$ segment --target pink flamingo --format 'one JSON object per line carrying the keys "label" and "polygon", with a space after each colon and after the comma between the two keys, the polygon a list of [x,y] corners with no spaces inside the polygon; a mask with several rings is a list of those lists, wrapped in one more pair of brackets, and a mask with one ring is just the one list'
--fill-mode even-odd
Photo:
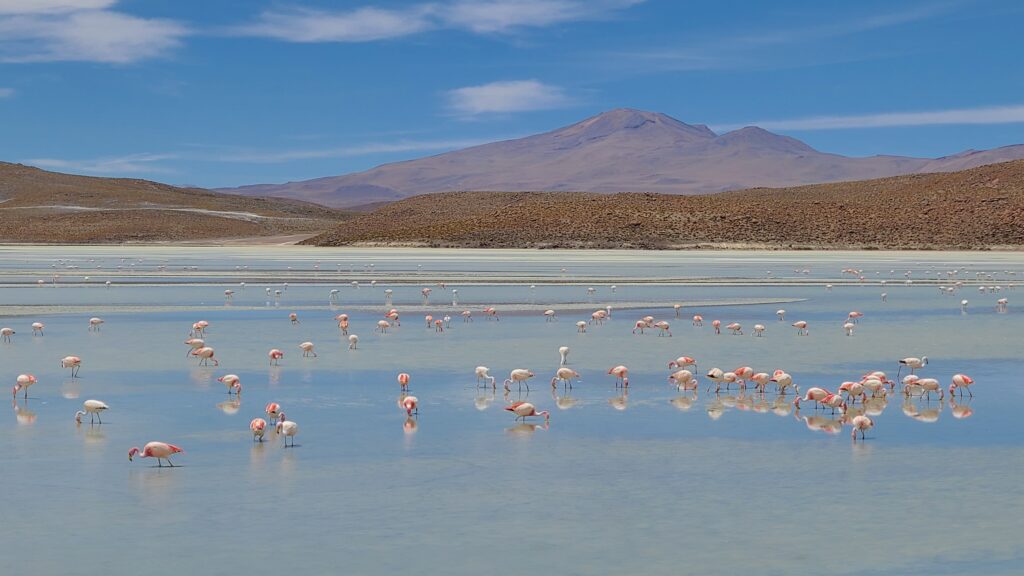
{"label": "pink flamingo", "polygon": [[310,341],[299,343],[299,347],[303,352],[303,357],[307,357],[311,356],[314,357],[318,357],[314,350],[314,344]]}
{"label": "pink flamingo", "polygon": [[765,391],[767,384],[771,381],[771,377],[768,373],[762,372],[760,373],[756,373],[750,376],[750,381],[754,382],[755,390],[761,391],[762,395]]}
{"label": "pink flamingo", "polygon": [[736,375],[737,379],[737,383],[740,385],[741,389],[746,389],[746,381],[751,379],[754,374],[754,370],[748,366],[744,366],[734,369],[732,372]]}
{"label": "pink flamingo", "polygon": [[442,319],[438,319],[434,321],[434,325],[435,333],[440,333],[444,331],[444,323]]}
{"label": "pink flamingo", "polygon": [[24,399],[28,398],[28,388],[37,382],[36,376],[29,374],[22,374],[17,377],[15,386],[13,388],[12,396],[15,397],[19,391],[24,390]]}
{"label": "pink flamingo", "polygon": [[725,327],[730,331],[732,335],[743,335],[741,323],[732,322]]}
{"label": "pink flamingo", "polygon": [[633,328],[632,332],[635,336],[639,330],[639,334],[644,334],[644,330],[648,327],[648,324],[643,320],[636,321],[634,329]]}
{"label": "pink flamingo", "polygon": [[387,329],[391,327],[391,324],[386,320],[380,320],[377,324],[377,330],[382,334],[387,334]]}
{"label": "pink flamingo", "polygon": [[0,339],[4,342],[11,343],[11,336],[15,334],[15,331],[11,328],[5,327],[0,329]]}
{"label": "pink flamingo", "polygon": [[681,390],[696,390],[698,385],[698,384],[692,373],[688,370],[679,370],[671,374],[668,378],[669,382],[677,386]]}
{"label": "pink flamingo", "polygon": [[183,453],[183,449],[171,444],[160,442],[148,442],[141,451],[136,447],[131,448],[128,453],[129,462],[136,456],[141,454],[141,458],[157,458],[159,467],[163,466],[162,461],[167,460],[169,466],[174,467],[174,464],[170,461],[170,456],[177,453]]}
{"label": "pink flamingo", "polygon": [[563,367],[557,370],[555,376],[551,379],[551,384],[553,388],[557,387],[557,383],[560,381],[567,384],[569,388],[572,388],[572,382],[573,378],[579,379],[580,377],[579,373],[569,368]]}
{"label": "pink flamingo", "polygon": [[955,374],[952,378],[952,382],[948,390],[952,399],[955,390],[959,388],[959,395],[962,396],[964,390],[967,390],[970,397],[974,397],[969,387],[974,383],[974,380],[965,374]]}
{"label": "pink flamingo", "polygon": [[277,420],[281,412],[281,408],[279,404],[274,402],[269,402],[265,408],[265,412],[272,421]]}
{"label": "pink flamingo", "polygon": [[190,331],[190,336],[197,337],[205,337],[205,330],[209,325],[209,321],[201,320],[193,323],[191,333]]}
{"label": "pink flamingo", "polygon": [[526,369],[515,369],[510,372],[510,377],[504,381],[504,389],[509,392],[511,383],[516,382],[519,386],[520,391],[525,383],[527,390],[530,390],[528,382],[529,379],[536,375],[531,371]]}
{"label": "pink flamingo", "polygon": [[291,324],[295,325],[296,324],[300,324],[297,313],[289,313],[289,317]]}
{"label": "pink flamingo", "polygon": [[283,358],[284,354],[281,350],[274,348],[276,349],[272,349],[268,352],[268,356],[270,360],[270,365],[279,365],[279,359]]}
{"label": "pink flamingo", "polygon": [[712,321],[712,327],[714,328],[716,336],[721,334],[720,329],[721,325],[721,321],[716,319]]}
{"label": "pink flamingo", "polygon": [[94,318],[90,318],[89,323],[89,331],[99,331],[101,326],[104,322],[104,320],[95,316]]}
{"label": "pink flamingo", "polygon": [[851,403],[855,402],[856,398],[860,396],[862,404],[866,399],[865,387],[862,382],[847,381],[842,383],[838,389],[838,393],[842,394],[846,393],[847,399]]}
{"label": "pink flamingo", "polygon": [[694,315],[692,319],[692,322],[693,326],[699,326],[697,327],[703,326],[703,317],[700,315]]}
{"label": "pink flamingo", "polygon": [[696,369],[697,365],[696,361],[692,358],[687,356],[681,356],[675,360],[668,362],[668,369],[685,368],[692,368]]}
{"label": "pink flamingo", "polygon": [[235,393],[240,395],[242,388],[239,377],[234,374],[228,374],[218,378],[217,380],[226,386],[229,394]]}
{"label": "pink flamingo", "polygon": [[190,338],[184,341],[185,344],[189,345],[190,349],[186,353],[186,357],[188,356],[195,350],[205,347],[205,340],[198,338]]}
{"label": "pink flamingo", "polygon": [[762,337],[766,329],[765,325],[761,324],[755,324],[753,327],[753,335],[757,337]]}
{"label": "pink flamingo", "polygon": [[254,418],[250,423],[250,429],[253,435],[253,441],[263,442],[267,422],[262,418]]}
{"label": "pink flamingo", "polygon": [[37,334],[41,336],[45,334],[43,331],[45,327],[44,323],[38,322],[34,322],[31,326],[33,331],[33,335]]}
{"label": "pink flamingo", "polygon": [[814,401],[819,406],[825,398],[831,394],[828,390],[817,387],[807,388],[804,398],[797,397],[794,401],[794,406],[799,409],[800,405],[800,402]]}
{"label": "pink flamingo", "polygon": [[528,417],[539,417],[543,416],[546,422],[548,421],[550,415],[548,411],[544,411],[538,412],[532,403],[520,401],[505,407],[505,411],[510,411],[516,415],[516,420],[520,419],[524,420]]}
{"label": "pink flamingo", "polygon": [[487,307],[483,311],[487,320],[493,319],[497,321],[501,321],[497,311],[494,307]]}
{"label": "pink flamingo", "polygon": [[625,366],[619,365],[608,370],[608,374],[614,375],[616,378],[616,387],[622,386],[623,387],[628,387],[629,383],[628,376],[629,369]]}
{"label": "pink flamingo", "polygon": [[555,310],[549,309],[544,311],[543,315],[545,316],[545,321],[548,322],[556,321],[557,319]]}
{"label": "pink flamingo", "polygon": [[855,441],[858,430],[860,432],[862,441],[865,437],[865,432],[873,427],[874,424],[872,419],[865,415],[859,415],[854,417],[851,421],[852,428],[851,433],[851,438]]}
{"label": "pink flamingo", "polygon": [[296,422],[288,420],[286,420],[283,413],[281,413],[276,427],[277,433],[284,438],[284,443],[285,447],[289,446],[288,438],[291,438],[291,442],[290,446],[294,448],[294,438],[298,432],[298,426]]}
{"label": "pink flamingo", "polygon": [[201,359],[198,365],[202,365],[206,366],[211,359],[214,363],[214,366],[219,366],[219,361],[214,358],[215,350],[211,347],[206,346],[201,348],[193,350],[191,354]]}
{"label": "pink flamingo", "polygon": [[797,321],[792,324],[792,328],[793,327],[797,328],[797,335],[804,336],[809,335],[808,324],[806,321]]}
{"label": "pink flamingo", "polygon": [[411,416],[414,414],[418,415],[418,398],[414,396],[405,396],[400,402],[400,406],[407,412],[407,416]]}
{"label": "pink flamingo", "polygon": [[865,315],[861,312],[857,311],[852,311],[848,313],[848,319],[847,317],[848,322],[858,323],[859,319]]}
{"label": "pink flamingo", "polygon": [[81,362],[81,358],[74,356],[67,356],[61,360],[61,367],[66,369],[70,369],[72,378],[78,377],[78,372],[80,368]]}
{"label": "pink flamingo", "polygon": [[407,391],[409,385],[410,379],[410,375],[407,373],[400,373],[397,378],[397,380],[400,385],[402,391]]}
{"label": "pink flamingo", "polygon": [[782,370],[776,370],[773,374],[769,381],[776,384],[777,390],[780,394],[785,394],[787,389],[792,386],[799,395],[799,388],[793,384],[793,379],[791,375]]}
{"label": "pink flamingo", "polygon": [[670,330],[670,324],[666,321],[659,321],[654,324],[655,327],[659,329],[658,337],[663,336],[666,334],[670,337],[672,337],[672,334]]}

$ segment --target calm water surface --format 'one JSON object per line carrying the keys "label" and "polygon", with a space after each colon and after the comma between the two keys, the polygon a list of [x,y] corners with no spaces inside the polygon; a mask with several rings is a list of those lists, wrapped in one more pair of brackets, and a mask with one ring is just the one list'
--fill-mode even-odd
{"label": "calm water surface", "polygon": [[[1019,426],[1024,399],[1019,360],[1022,342],[1015,284],[1024,274],[1024,256],[1008,253],[684,253],[373,250],[0,247],[0,324],[17,330],[12,343],[0,344],[0,382],[11,386],[19,373],[34,373],[40,381],[1,421],[0,480],[7,489],[0,546],[11,574],[236,574],[243,570],[288,570],[295,573],[558,574],[1019,574],[1023,572],[1024,438]],[[957,371],[975,378],[975,398],[941,402],[890,396],[866,442],[851,443],[848,427],[827,411],[793,410],[790,397],[735,392],[682,394],[666,384],[667,362],[683,354],[697,358],[701,370],[749,365],[762,372],[785,368],[801,387],[835,387],[872,369],[895,373],[898,357],[928,355],[930,364],[920,372],[947,385]],[[261,445],[252,443],[247,424],[272,400],[301,426],[295,448],[285,448],[272,432]],[[477,388],[472,370],[485,364],[500,381],[515,367],[536,372],[530,393]],[[183,446],[174,470],[126,460],[127,450],[154,439]],[[198,367],[183,343],[192,321],[205,318],[220,367]],[[553,412],[549,427],[516,424],[502,406],[522,398]],[[571,346],[570,365],[584,377],[571,392],[549,387],[561,345]],[[421,415],[411,424],[398,408],[397,372],[410,372]],[[89,397],[111,404],[102,426],[76,425],[72,416]],[[631,335],[633,321],[648,314],[672,322],[673,338]],[[403,324],[384,336],[373,331],[390,287]],[[574,323],[605,304],[613,307],[612,321],[578,334]],[[231,372],[240,375],[245,390],[235,403],[215,378]],[[347,312],[360,347],[351,351],[332,317]],[[744,324],[746,336],[713,335],[711,319]],[[629,366],[631,385],[625,395],[606,371],[617,363]],[[452,314],[452,328],[438,335],[422,321],[427,310],[436,317]],[[81,378],[72,379],[58,364],[63,355],[82,356]],[[840,328],[851,309],[866,314],[850,338]],[[950,296],[939,292],[953,269],[966,285]],[[274,346],[286,351],[280,367],[268,367],[266,352]],[[500,322],[486,321],[478,311],[489,304],[503,312]],[[298,342],[314,341],[319,358],[301,358]],[[536,307],[560,309],[560,321],[546,324]],[[790,322],[808,320],[811,336],[798,338]],[[99,333],[86,331],[89,316],[107,320]],[[749,336],[755,322],[768,326],[764,338]],[[433,287],[430,305],[422,307],[421,287]],[[31,322],[45,322],[45,336],[32,336]],[[996,313],[995,301],[1009,298],[1009,312]],[[673,302],[687,302],[682,318],[674,318]],[[461,322],[464,307],[476,311],[474,323]],[[692,314],[704,315],[704,328],[691,326]],[[864,282],[839,271],[860,268]],[[328,303],[329,290],[339,289],[338,303]],[[980,293],[977,284],[1003,289]]]}

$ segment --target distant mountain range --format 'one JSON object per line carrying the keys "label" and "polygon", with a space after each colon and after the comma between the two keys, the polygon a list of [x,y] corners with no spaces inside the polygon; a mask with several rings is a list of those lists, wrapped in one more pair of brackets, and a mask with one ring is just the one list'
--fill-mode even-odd
{"label": "distant mountain range", "polygon": [[281,184],[264,184],[225,189],[219,191],[256,196],[271,196],[299,199],[336,207],[347,207],[392,201],[420,194],[453,191],[527,191],[650,192],[677,194],[701,194],[756,187],[777,187],[878,178],[915,173],[947,172],[1024,158],[1024,144],[982,151],[971,150],[935,159],[883,155],[857,158],[821,152],[794,138],[778,135],[756,127],[747,127],[719,135],[703,125],[689,125],[664,114],[619,108],[556,130],[519,139],[496,142],[415,160],[386,164],[364,172]]}

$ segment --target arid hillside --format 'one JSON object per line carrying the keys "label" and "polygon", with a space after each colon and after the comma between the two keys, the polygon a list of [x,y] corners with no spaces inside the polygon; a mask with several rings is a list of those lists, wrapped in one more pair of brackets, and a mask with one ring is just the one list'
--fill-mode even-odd
{"label": "arid hillside", "polygon": [[0,162],[0,242],[91,243],[145,241],[188,241],[313,233],[329,229],[349,217],[349,213],[301,201],[261,198],[224,194],[198,189],[181,188],[144,180],[87,177],[50,172],[28,166]]}
{"label": "arid hillside", "polygon": [[754,189],[701,196],[638,194],[457,192],[423,195],[392,203],[305,242],[318,245],[388,244],[465,247],[680,248],[708,246],[748,246],[786,248],[951,249],[1024,248],[1024,161],[1012,161],[958,172],[912,175],[870,180],[774,189]]}

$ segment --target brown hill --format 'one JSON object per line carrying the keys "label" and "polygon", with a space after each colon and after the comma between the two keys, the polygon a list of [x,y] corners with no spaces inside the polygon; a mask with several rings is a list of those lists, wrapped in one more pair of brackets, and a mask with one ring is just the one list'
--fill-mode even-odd
{"label": "brown hill", "polygon": [[50,172],[28,166],[0,162],[0,242],[84,243],[99,242],[200,240],[313,233],[332,228],[341,220],[350,217],[349,213],[301,201],[249,197],[167,185],[145,180],[88,177]]}
{"label": "brown hill", "polygon": [[925,174],[777,189],[754,189],[701,196],[642,194],[457,192],[423,195],[390,204],[305,242],[318,245],[387,244],[468,247],[675,248],[721,245],[791,248],[873,248],[898,249],[1024,247],[1024,161],[1014,161],[950,173]]}

